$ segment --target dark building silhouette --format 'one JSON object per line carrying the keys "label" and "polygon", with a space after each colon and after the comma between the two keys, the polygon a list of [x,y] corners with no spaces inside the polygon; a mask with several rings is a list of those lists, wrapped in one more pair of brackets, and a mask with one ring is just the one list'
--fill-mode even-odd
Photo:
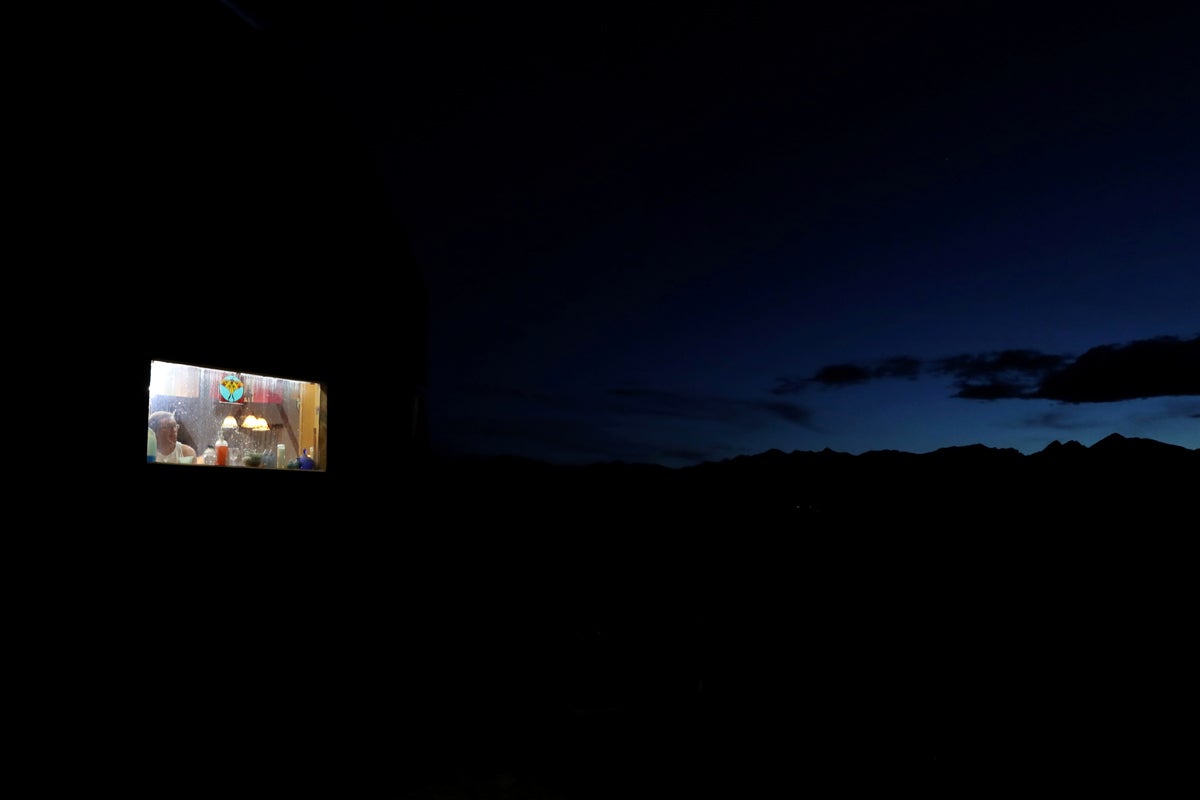
{"label": "dark building silhouette", "polygon": [[[140,79],[127,148],[133,163],[123,173],[139,199],[124,236],[135,258],[115,266],[132,310],[115,321],[122,339],[121,354],[138,371],[159,360],[317,382],[327,387],[330,439],[325,484],[357,484],[357,477],[408,468],[429,454],[424,391],[428,380],[425,283],[369,150],[320,71],[310,30],[327,19],[267,13],[270,4],[198,3],[179,25],[163,25]],[[196,476],[171,475],[184,492]],[[156,306],[173,287],[173,307]],[[132,385],[147,386],[138,373]]]}
{"label": "dark building silhouette", "polygon": [[[81,336],[52,362],[75,395],[58,397],[76,418],[79,447],[103,462],[103,474],[76,472],[96,502],[64,546],[71,556],[60,561],[72,597],[59,625],[73,678],[59,689],[104,769],[119,769],[113,750],[134,747],[155,772],[223,781],[242,768],[276,775],[284,785],[352,791],[383,745],[371,720],[399,720],[404,697],[420,694],[400,667],[406,650],[399,633],[410,626],[399,533],[416,531],[428,499],[419,486],[428,455],[423,392],[428,378],[424,280],[367,149],[317,71],[302,18],[275,25],[227,2],[189,4],[150,20],[108,118],[89,121],[108,130],[97,166],[107,180],[96,214],[104,220],[104,242],[84,271],[88,312]],[[320,383],[327,390],[329,445],[317,472],[145,465],[136,448],[109,442],[113,433],[126,442],[146,416],[151,361],[164,361]],[[207,762],[217,741],[230,757],[218,768]],[[107,734],[115,725],[129,733],[118,742]]]}

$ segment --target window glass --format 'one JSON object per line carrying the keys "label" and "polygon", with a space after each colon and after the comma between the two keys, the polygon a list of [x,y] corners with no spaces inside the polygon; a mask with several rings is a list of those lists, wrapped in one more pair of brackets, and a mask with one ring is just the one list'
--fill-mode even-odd
{"label": "window glass", "polygon": [[267,468],[323,470],[327,441],[325,421],[327,397],[321,384],[291,379],[157,361],[152,361],[150,373],[148,431],[156,431],[152,438],[148,432],[147,461],[153,444],[155,463]]}

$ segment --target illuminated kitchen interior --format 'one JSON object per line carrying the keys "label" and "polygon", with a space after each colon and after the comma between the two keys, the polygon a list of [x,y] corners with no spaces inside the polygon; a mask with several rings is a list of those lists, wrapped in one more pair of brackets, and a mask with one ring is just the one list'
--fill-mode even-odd
{"label": "illuminated kitchen interior", "polygon": [[225,466],[286,468],[323,471],[327,444],[326,417],[327,396],[321,384],[293,379],[159,361],[151,361],[148,415],[158,411],[172,412],[176,420],[178,441],[195,449],[196,457],[189,463],[215,465],[218,445],[223,442],[228,452],[221,455]]}

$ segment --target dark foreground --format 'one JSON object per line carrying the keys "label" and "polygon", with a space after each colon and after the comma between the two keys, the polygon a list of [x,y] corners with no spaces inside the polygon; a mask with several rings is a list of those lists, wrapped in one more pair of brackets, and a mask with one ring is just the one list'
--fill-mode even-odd
{"label": "dark foreground", "polygon": [[359,514],[361,496],[329,497],[304,525],[214,535],[212,528],[165,537],[90,537],[63,548],[54,568],[79,577],[64,610],[40,635],[46,640],[42,723],[89,754],[71,763],[93,782],[136,794],[202,790],[317,793],[338,796],[587,798],[696,796],[747,797],[786,792],[910,791],[951,798],[994,788],[1016,791],[1146,790],[1190,776],[1190,727],[1196,715],[1191,494],[1171,485],[1179,470],[1127,475],[1099,469],[1051,484],[1047,474],[957,468],[897,480],[836,482],[728,478],[700,484],[663,484],[654,478],[513,470],[431,475],[421,484],[389,483],[395,515]]}

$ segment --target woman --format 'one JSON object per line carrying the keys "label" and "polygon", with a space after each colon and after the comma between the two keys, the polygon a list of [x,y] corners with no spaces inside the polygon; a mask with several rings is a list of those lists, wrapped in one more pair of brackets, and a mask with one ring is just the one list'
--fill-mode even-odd
{"label": "woman", "polygon": [[179,442],[177,438],[179,425],[171,411],[158,411],[151,414],[148,419],[148,425],[155,433],[157,440],[156,462],[173,463],[193,463],[197,452],[191,446]]}

